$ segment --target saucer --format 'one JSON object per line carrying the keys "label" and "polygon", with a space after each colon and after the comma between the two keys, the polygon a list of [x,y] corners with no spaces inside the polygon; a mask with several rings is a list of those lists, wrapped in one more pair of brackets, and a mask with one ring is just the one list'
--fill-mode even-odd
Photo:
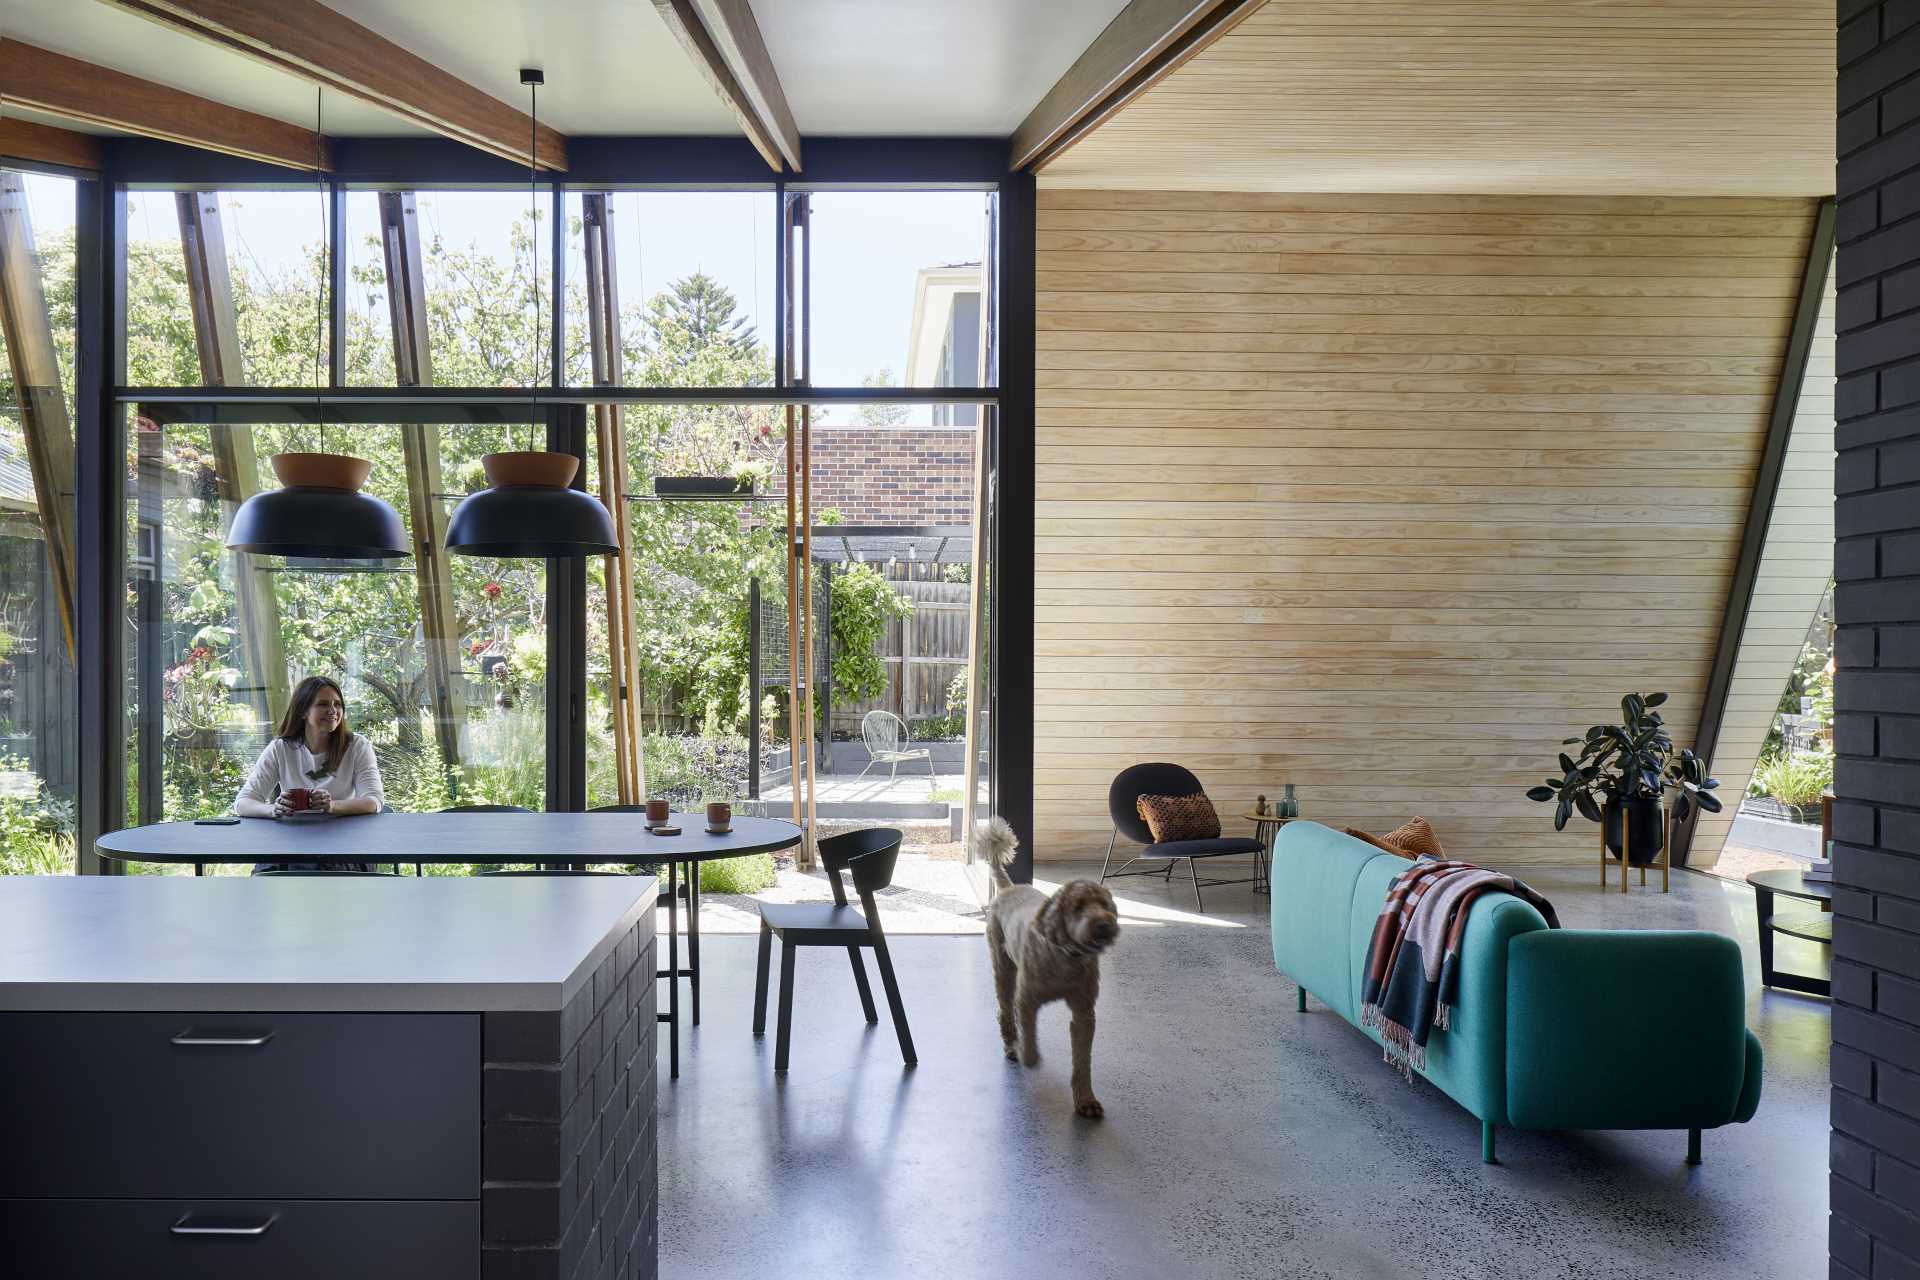
{"label": "saucer", "polygon": [[704,829],[707,834],[712,835],[723,835],[733,833],[734,829],[731,825],[723,827],[716,827],[708,824]]}
{"label": "saucer", "polygon": [[681,834],[681,827],[669,824],[652,825],[647,828],[649,834],[661,836],[676,836]]}

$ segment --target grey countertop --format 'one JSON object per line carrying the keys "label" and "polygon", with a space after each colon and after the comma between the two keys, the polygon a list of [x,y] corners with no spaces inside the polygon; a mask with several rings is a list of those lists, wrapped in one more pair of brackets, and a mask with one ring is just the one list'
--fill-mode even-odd
{"label": "grey countertop", "polygon": [[133,1011],[558,1011],[581,988],[604,956],[654,902],[658,890],[652,876],[607,875],[550,877],[0,877],[0,1010]]}

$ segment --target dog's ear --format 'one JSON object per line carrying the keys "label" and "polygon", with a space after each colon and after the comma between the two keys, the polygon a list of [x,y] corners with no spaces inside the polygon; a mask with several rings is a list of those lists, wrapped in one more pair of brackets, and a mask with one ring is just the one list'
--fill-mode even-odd
{"label": "dog's ear", "polygon": [[1047,899],[1035,916],[1031,927],[1049,941],[1063,946],[1072,943],[1067,928],[1067,897],[1071,888],[1063,888]]}

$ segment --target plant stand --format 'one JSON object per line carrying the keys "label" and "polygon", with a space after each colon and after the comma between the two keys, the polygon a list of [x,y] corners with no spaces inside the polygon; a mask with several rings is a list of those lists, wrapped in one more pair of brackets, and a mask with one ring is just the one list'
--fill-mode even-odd
{"label": "plant stand", "polygon": [[[1662,804],[1664,831],[1661,851],[1656,862],[1639,864],[1639,883],[1643,888],[1647,883],[1648,866],[1657,866],[1661,872],[1661,892],[1670,892],[1670,854],[1672,843],[1672,809]],[[1628,871],[1630,864],[1632,817],[1623,807],[1621,811],[1622,849],[1618,859],[1620,868],[1619,891],[1624,895],[1628,890]],[[1601,863],[1600,883],[1603,890],[1607,888],[1610,864],[1615,857],[1607,847],[1605,821],[1599,823]]]}

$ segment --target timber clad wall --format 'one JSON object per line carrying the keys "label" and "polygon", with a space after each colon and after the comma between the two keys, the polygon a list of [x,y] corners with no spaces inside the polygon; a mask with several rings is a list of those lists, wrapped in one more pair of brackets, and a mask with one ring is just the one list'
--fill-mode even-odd
{"label": "timber clad wall", "polygon": [[1836,601],[1838,672],[1836,687],[1835,913],[1830,1243],[1835,1277],[1920,1276],[1920,1022],[1920,286],[1920,9],[1910,3],[1871,4],[1848,0],[1840,8],[1837,402]]}
{"label": "timber clad wall", "polygon": [[[1042,189],[1037,227],[1036,848],[1041,859],[1098,853],[1107,842],[1106,786],[1125,764],[1159,757],[1187,763],[1228,815],[1294,781],[1308,816],[1384,830],[1417,813],[1431,818],[1450,851],[1499,863],[1595,859],[1596,828],[1578,821],[1556,837],[1548,810],[1522,793],[1549,770],[1561,738],[1616,715],[1626,690],[1670,691],[1670,719],[1684,741],[1696,722],[1811,231],[1812,199],[1234,194]],[[1787,618],[1759,601],[1753,626],[1802,636],[1811,605]]]}

